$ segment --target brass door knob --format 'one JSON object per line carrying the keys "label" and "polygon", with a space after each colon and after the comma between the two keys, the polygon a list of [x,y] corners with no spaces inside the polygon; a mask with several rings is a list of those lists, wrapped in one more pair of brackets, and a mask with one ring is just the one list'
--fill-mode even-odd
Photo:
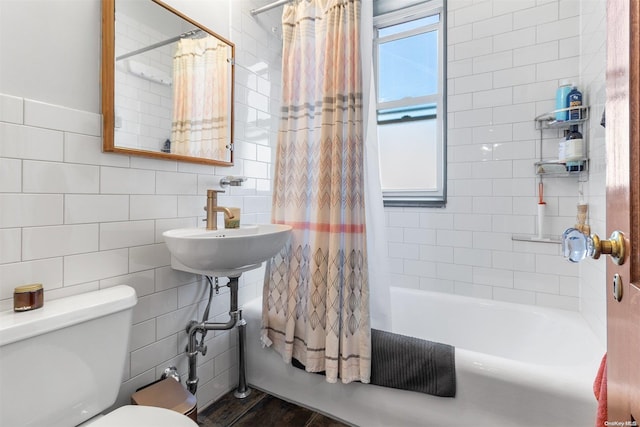
{"label": "brass door knob", "polygon": [[614,231],[608,240],[601,240],[596,233],[588,237],[575,228],[569,228],[563,234],[562,242],[563,248],[563,254],[565,258],[572,262],[578,262],[589,256],[594,259],[598,259],[601,254],[608,254],[616,264],[621,265],[625,262],[625,247],[624,234],[619,231]]}
{"label": "brass door knob", "polygon": [[598,259],[601,254],[608,254],[616,264],[621,265],[625,262],[625,247],[624,234],[619,231],[614,231],[608,240],[600,240],[596,234],[592,234],[591,237],[593,244],[593,251],[591,255],[593,259]]}

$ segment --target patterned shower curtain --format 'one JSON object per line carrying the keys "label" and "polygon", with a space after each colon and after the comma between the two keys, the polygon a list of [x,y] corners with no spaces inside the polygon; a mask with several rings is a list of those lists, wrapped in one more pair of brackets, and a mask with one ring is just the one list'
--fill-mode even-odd
{"label": "patterned shower curtain", "polygon": [[328,382],[369,381],[371,352],[363,180],[363,160],[362,85],[360,47],[360,0],[296,0],[283,10],[283,99],[275,168],[272,221],[293,226],[291,242],[275,257],[267,263],[263,300],[262,340],[265,345],[273,345],[288,363],[293,357],[303,364],[309,372],[325,371]]}
{"label": "patterned shower curtain", "polygon": [[229,151],[226,147],[229,142],[229,120],[227,103],[229,87],[229,70],[227,46],[211,36],[198,39],[187,38],[179,40],[173,63],[173,83],[174,87],[171,147],[171,153],[214,159],[227,159]]}

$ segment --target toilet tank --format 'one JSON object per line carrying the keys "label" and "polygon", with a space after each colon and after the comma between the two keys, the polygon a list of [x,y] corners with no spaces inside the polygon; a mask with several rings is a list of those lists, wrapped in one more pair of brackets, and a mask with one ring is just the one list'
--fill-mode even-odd
{"label": "toilet tank", "polygon": [[40,309],[24,312],[0,311],[0,426],[65,426],[75,426],[108,408],[115,402],[122,381],[131,328],[132,311],[137,301],[134,289],[128,286],[118,286],[101,290],[48,301]]}

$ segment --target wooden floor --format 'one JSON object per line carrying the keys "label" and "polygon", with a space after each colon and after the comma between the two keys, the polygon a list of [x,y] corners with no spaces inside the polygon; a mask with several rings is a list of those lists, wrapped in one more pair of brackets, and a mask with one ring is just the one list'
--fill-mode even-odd
{"label": "wooden floor", "polygon": [[198,424],[202,427],[291,427],[344,427],[348,425],[321,414],[285,401],[255,389],[252,389],[251,395],[243,399],[238,399],[233,396],[233,391],[224,396],[200,413],[198,417]]}

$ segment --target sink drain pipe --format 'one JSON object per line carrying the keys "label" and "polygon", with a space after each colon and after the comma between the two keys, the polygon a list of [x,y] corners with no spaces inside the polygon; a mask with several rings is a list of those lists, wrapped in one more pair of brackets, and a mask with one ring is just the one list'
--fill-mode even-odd
{"label": "sink drain pipe", "polygon": [[240,382],[236,393],[244,395],[236,397],[245,397],[249,395],[250,391],[246,385],[244,373],[244,326],[246,323],[241,316],[241,311],[238,310],[238,281],[239,277],[230,277],[227,285],[230,289],[230,301],[229,320],[224,323],[190,321],[186,329],[188,336],[187,352],[189,369],[188,378],[186,382],[187,388],[191,393],[195,395],[197,391],[198,382],[197,371],[197,356],[199,352],[206,356],[207,348],[202,341],[199,345],[196,338],[197,333],[205,333],[209,330],[230,330],[240,322],[239,333],[239,352]]}
{"label": "sink drain pipe", "polygon": [[246,385],[245,369],[246,371],[245,364],[245,330],[247,322],[242,317],[242,310],[239,310],[239,315],[237,327],[238,331],[239,372],[239,383],[234,395],[236,398],[241,399],[248,397],[252,390]]}

